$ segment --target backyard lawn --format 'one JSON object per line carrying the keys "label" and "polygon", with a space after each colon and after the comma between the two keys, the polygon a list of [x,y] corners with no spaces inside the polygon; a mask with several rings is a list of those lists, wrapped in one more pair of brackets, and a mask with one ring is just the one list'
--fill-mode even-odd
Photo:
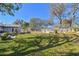
{"label": "backyard lawn", "polygon": [[5,56],[10,55],[14,55],[15,56],[20,55],[18,56],[22,55],[37,56],[54,56],[69,55],[67,56],[72,55],[70,56],[75,55],[79,55],[79,35],[78,35],[74,33],[65,33],[67,34],[59,33],[55,34],[49,33],[51,34],[18,34],[15,39],[11,40],[1,40],[0,38],[0,55],[7,55]]}

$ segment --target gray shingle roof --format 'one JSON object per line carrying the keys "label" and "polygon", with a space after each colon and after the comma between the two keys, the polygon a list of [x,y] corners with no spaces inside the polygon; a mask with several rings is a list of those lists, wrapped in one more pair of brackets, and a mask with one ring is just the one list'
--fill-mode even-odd
{"label": "gray shingle roof", "polygon": [[0,27],[19,27],[19,25],[14,25],[8,24],[10,25],[4,24],[0,24]]}

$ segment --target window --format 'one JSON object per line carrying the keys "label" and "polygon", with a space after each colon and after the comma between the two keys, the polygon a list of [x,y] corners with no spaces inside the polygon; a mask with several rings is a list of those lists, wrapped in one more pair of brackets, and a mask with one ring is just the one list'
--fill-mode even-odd
{"label": "window", "polygon": [[12,32],[14,32],[14,28],[12,28]]}

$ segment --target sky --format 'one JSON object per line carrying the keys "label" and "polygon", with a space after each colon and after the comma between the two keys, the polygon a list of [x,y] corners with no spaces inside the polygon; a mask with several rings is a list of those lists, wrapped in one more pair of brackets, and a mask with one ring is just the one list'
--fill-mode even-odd
{"label": "sky", "polygon": [[22,8],[20,10],[15,13],[15,16],[5,15],[1,15],[0,13],[0,22],[7,24],[11,24],[17,19],[21,19],[27,21],[25,22],[29,22],[31,18],[40,18],[46,20],[47,20],[51,17],[48,15],[50,15],[49,11],[50,12],[49,6],[50,8],[49,4],[45,3],[24,3],[23,5],[22,3]]}
{"label": "sky", "polygon": [[[21,19],[27,22],[29,22],[31,18],[39,18],[45,20],[51,19],[50,18],[50,4],[46,3],[24,3],[23,5],[22,3],[22,8],[18,11],[15,13],[15,16],[11,16],[6,14],[7,15],[1,15],[0,13],[0,23],[8,24],[12,24],[16,19]],[[70,5],[72,4],[69,4],[66,6],[67,10],[66,9],[67,12],[72,10],[70,8],[72,7]],[[58,23],[57,17],[55,18],[56,17],[52,17],[54,18],[54,22],[57,23]],[[64,16],[66,17],[70,17],[69,16],[65,14]],[[79,19],[78,21],[79,18],[76,19],[79,24]],[[77,15],[78,17],[79,13],[79,11]]]}

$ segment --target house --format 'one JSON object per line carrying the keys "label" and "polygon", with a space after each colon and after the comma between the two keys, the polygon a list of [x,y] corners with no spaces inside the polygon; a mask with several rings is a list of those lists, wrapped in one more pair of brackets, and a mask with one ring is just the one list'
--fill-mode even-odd
{"label": "house", "polygon": [[59,32],[64,32],[62,33],[71,32],[79,32],[79,24],[75,23],[74,23],[72,19],[62,19],[64,20],[59,20],[61,21],[57,24],[54,24],[53,28],[54,27],[53,31],[54,30],[57,30]]}
{"label": "house", "polygon": [[53,27],[57,30],[59,31],[57,32],[69,32],[73,30],[72,27],[72,19],[64,19],[60,21],[61,22]]}
{"label": "house", "polygon": [[14,32],[20,33],[21,31],[21,26],[19,25],[12,25],[14,24],[10,25],[4,24],[0,24],[0,33],[7,32],[11,33]]}
{"label": "house", "polygon": [[53,32],[53,29],[41,29],[41,32],[44,33],[49,33]]}

